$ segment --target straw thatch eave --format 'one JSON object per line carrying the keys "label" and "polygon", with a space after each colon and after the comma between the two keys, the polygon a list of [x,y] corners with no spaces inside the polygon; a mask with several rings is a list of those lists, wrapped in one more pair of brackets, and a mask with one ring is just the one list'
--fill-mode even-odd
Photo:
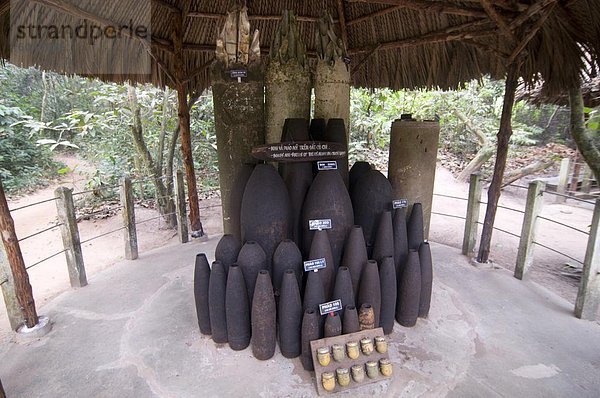
{"label": "straw thatch eave", "polygon": [[[259,29],[263,51],[267,51],[278,22],[278,17],[284,9],[293,9],[299,17],[299,28],[310,54],[314,55],[315,43],[314,24],[325,7],[337,22],[340,34],[346,43],[351,59],[353,85],[365,87],[418,88],[434,87],[453,88],[464,82],[485,74],[500,78],[505,74],[507,64],[515,60],[521,61],[520,77],[530,86],[543,80],[546,93],[557,93],[577,83],[583,67],[583,55],[596,60],[600,51],[600,7],[592,0],[489,1],[367,0],[248,1],[247,5],[252,29]],[[187,84],[191,90],[201,90],[211,85],[207,68],[213,58],[214,46],[226,13],[234,1],[172,0],[152,0],[152,11],[151,75],[119,73],[108,75],[89,74],[106,80],[148,82],[158,85],[173,85],[175,65],[173,38],[173,26],[179,15],[183,15],[183,61]],[[110,20],[121,22],[135,16],[128,15],[126,10],[109,9],[106,2],[87,0],[29,0],[36,2],[50,15],[57,17],[92,15],[101,21]],[[0,56],[9,59],[8,32],[9,19],[8,8],[9,0],[0,0],[0,33],[3,39],[0,45]],[[36,64],[43,68],[61,71],[53,60],[61,57],[41,48],[35,57],[19,60],[22,65]],[[127,57],[109,60],[116,70],[127,61]]]}

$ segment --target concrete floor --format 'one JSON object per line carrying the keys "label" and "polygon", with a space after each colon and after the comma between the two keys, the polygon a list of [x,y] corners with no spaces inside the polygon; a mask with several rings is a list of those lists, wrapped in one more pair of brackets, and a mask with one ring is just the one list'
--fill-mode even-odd
{"label": "concrete floor", "polygon": [[[224,345],[215,345],[210,338],[200,336],[195,317],[192,287],[193,262],[196,252],[207,252],[211,258],[218,239],[214,238],[207,242],[195,242],[145,253],[139,260],[122,262],[93,277],[88,287],[65,292],[41,309],[40,313],[49,315],[54,323],[53,331],[41,339],[24,343],[14,343],[0,348],[0,376],[9,397],[243,397],[308,397],[317,395],[311,375],[303,370],[299,359],[289,360],[278,354],[268,362],[252,359],[250,348],[236,353]],[[518,281],[503,269],[475,268],[454,248],[433,244],[435,275],[433,301],[429,319],[419,321],[416,327],[408,329],[396,325],[391,344],[390,356],[395,365],[393,379],[346,392],[338,395],[353,396],[547,397],[600,397],[600,324],[572,317],[572,306],[552,293],[532,283]]]}

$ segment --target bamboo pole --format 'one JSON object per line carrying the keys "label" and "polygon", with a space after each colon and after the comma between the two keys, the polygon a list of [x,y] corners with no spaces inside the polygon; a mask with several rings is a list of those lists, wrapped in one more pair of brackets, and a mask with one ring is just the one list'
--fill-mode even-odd
{"label": "bamboo pole", "polygon": [[492,181],[488,190],[488,200],[477,260],[481,263],[487,262],[489,258],[490,249],[494,223],[501,191],[502,182],[506,165],[510,138],[512,134],[512,130],[511,121],[516,89],[518,84],[518,80],[520,64],[516,62],[510,64],[506,81],[503,108],[499,131],[497,135],[497,150],[496,159]]}
{"label": "bamboo pole", "polygon": [[193,237],[200,237],[204,236],[204,232],[200,217],[196,179],[193,160],[191,139],[190,122],[190,114],[188,106],[188,98],[187,85],[184,83],[187,77],[185,69],[185,61],[183,55],[183,20],[181,14],[176,14],[173,33],[175,68],[176,87],[178,100],[178,113],[183,161],[185,168],[190,211],[190,221]]}
{"label": "bamboo pole", "polygon": [[0,179],[0,232],[14,280],[14,287],[18,301],[24,316],[26,326],[30,328],[34,327],[38,322],[38,317],[36,309],[31,286],[16,233],[13,220],[9,210],[8,205],[3,188],[2,182]]}

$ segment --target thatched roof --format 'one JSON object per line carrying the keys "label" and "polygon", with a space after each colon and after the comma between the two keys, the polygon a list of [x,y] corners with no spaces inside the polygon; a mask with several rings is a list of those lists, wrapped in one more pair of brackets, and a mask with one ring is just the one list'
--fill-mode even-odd
{"label": "thatched roof", "polygon": [[[600,53],[600,7],[597,0],[499,0],[430,1],[426,0],[246,0],[252,30],[259,29],[261,45],[267,52],[283,9],[293,9],[298,17],[301,32],[310,55],[315,49],[315,22],[325,7],[337,22],[341,38],[345,40],[351,60],[352,78],[355,85],[369,87],[411,88],[430,87],[451,88],[484,74],[500,77],[505,73],[507,61],[516,58],[521,48],[526,55],[520,74],[526,82],[544,81],[544,91],[556,93],[577,82],[585,57],[597,60]],[[223,24],[226,12],[234,6],[235,1],[204,0],[152,0],[152,67],[150,75],[114,74],[100,77],[107,80],[122,81],[127,79],[160,85],[173,84],[176,61],[173,34],[178,18],[183,15],[183,57],[187,79],[191,89],[200,90],[210,85],[207,66],[213,58],[216,39]],[[105,22],[123,23],[136,18],[120,1],[76,0],[29,0],[40,5],[42,13],[59,18],[88,15]],[[10,58],[10,51],[8,44],[9,0],[0,0],[0,57]],[[61,55],[40,47],[35,56],[20,60],[25,65],[36,63],[43,68],[56,70]],[[131,56],[121,56],[109,60],[117,70],[131,60]]]}
{"label": "thatched roof", "polygon": [[[538,84],[533,87],[528,88],[523,86],[517,91],[516,100],[524,100],[534,105],[539,106],[543,104],[551,104],[563,106],[569,106],[569,100],[568,93],[564,92],[556,95],[548,95],[543,89],[542,84]],[[600,106],[600,78],[596,77],[585,81],[582,83],[581,88],[584,104],[584,106],[592,108]]]}

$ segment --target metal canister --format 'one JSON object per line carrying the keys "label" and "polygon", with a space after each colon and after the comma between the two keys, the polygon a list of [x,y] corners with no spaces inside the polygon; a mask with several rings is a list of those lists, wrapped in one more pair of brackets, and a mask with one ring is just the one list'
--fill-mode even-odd
{"label": "metal canister", "polygon": [[354,341],[353,341],[346,343],[347,353],[349,358],[353,359],[357,359],[358,358],[360,354],[358,342]]}
{"label": "metal canister", "polygon": [[344,346],[340,344],[333,344],[332,347],[332,352],[334,361],[339,362],[341,362],[345,357],[345,353]]}
{"label": "metal canister", "polygon": [[345,387],[349,385],[350,381],[350,374],[348,369],[346,368],[338,368],[337,370],[336,368],[337,381],[340,386]]}
{"label": "metal canister", "polygon": [[322,382],[323,388],[327,391],[333,391],[335,387],[335,377],[333,372],[324,372],[322,375]]}
{"label": "metal canister", "polygon": [[363,365],[355,365],[351,367],[351,369],[352,377],[355,382],[360,383],[364,380],[365,375],[365,371]]}
{"label": "metal canister", "polygon": [[391,376],[393,372],[391,360],[384,358],[379,361],[379,364],[380,370],[382,374],[383,375],[387,377]]}
{"label": "metal canister", "polygon": [[331,358],[329,347],[322,347],[317,350],[317,358],[319,363],[323,366],[326,366],[330,364]]}
{"label": "metal canister", "polygon": [[375,347],[378,353],[385,354],[388,350],[388,345],[385,337],[381,336],[377,336],[376,338],[375,336]]}
{"label": "metal canister", "polygon": [[379,373],[378,364],[376,361],[369,361],[367,362],[366,363],[366,373],[368,377],[372,379],[377,377]]}
{"label": "metal canister", "polygon": [[361,348],[362,351],[364,355],[369,355],[373,353],[374,349],[373,341],[369,338],[364,338],[360,340]]}

